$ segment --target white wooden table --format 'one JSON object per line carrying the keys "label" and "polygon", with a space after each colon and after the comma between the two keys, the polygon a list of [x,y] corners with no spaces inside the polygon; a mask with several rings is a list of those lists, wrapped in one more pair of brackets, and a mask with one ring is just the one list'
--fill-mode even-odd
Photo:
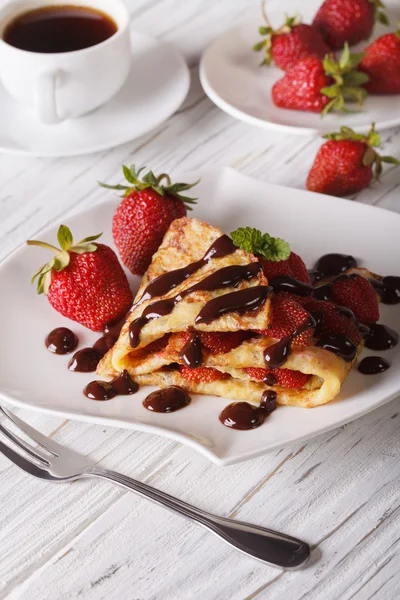
{"label": "white wooden table", "polygon": [[[314,550],[312,563],[303,571],[281,572],[244,557],[198,527],[121,489],[93,481],[59,486],[31,479],[0,456],[0,598],[14,599],[151,600],[155,599],[248,600],[256,598],[306,600],[394,599],[400,597],[400,486],[400,398],[359,420],[317,438],[237,466],[218,469],[197,453],[171,441],[146,434],[68,421],[22,410],[15,411],[37,428],[109,467],[136,477],[207,510],[275,528],[309,540]],[[211,163],[231,166],[260,179],[301,189],[321,140],[278,135],[246,126],[221,112],[203,95],[198,79],[197,66],[200,52],[214,36],[248,12],[250,0],[129,0],[133,27],[169,40],[182,50],[190,64],[193,82],[189,97],[180,111],[151,134],[116,149],[86,157],[51,160],[0,156],[0,260],[49,222],[60,222],[68,213],[94,204],[109,195],[95,184],[98,180],[113,181],[119,178],[121,162],[145,164],[159,171],[192,170]],[[399,211],[400,169],[387,172],[382,181],[357,196],[355,200]],[[384,153],[400,157],[400,129],[383,132]],[[296,2],[286,1],[288,12],[293,11]],[[1,339],[1,352],[7,351],[7,340]]]}

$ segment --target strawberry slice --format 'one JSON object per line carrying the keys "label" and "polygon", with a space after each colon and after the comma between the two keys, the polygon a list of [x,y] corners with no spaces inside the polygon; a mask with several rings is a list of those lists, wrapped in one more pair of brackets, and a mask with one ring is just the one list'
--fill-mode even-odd
{"label": "strawberry slice", "polygon": [[288,275],[300,281],[310,284],[311,280],[307,270],[306,266],[301,257],[293,252],[291,252],[289,258],[286,260],[280,261],[276,261],[261,259],[263,266],[263,270],[268,280],[277,275]]}
{"label": "strawberry slice", "polygon": [[358,345],[362,339],[357,326],[354,320],[340,313],[337,306],[331,302],[323,301],[319,301],[309,297],[300,299],[302,305],[311,313],[320,313],[322,318],[319,322],[316,333],[317,337],[334,334],[342,334],[348,337],[354,344]]}
{"label": "strawberry slice", "polygon": [[171,334],[167,334],[163,336],[163,337],[156,340],[148,345],[144,348],[148,353],[152,353],[153,354],[162,351],[168,344],[169,339]]}
{"label": "strawberry slice", "polygon": [[[297,298],[287,293],[281,293],[274,296],[271,303],[272,311],[272,322],[269,328],[258,332],[269,337],[275,338],[279,340],[294,333],[297,328],[306,323],[309,319],[309,313],[299,302]],[[311,328],[293,338],[292,345],[302,347],[312,345],[313,341],[313,331]]]}
{"label": "strawberry slice", "polygon": [[349,308],[360,322],[367,324],[377,322],[379,318],[379,307],[376,293],[373,287],[367,279],[359,275],[355,274],[351,276],[334,282],[331,288],[332,292],[331,299],[334,303]]}
{"label": "strawberry slice", "polygon": [[241,345],[244,340],[249,337],[249,333],[244,331],[230,332],[199,332],[198,333],[203,348],[211,354],[220,354],[226,353]]}
{"label": "strawberry slice", "polygon": [[[226,353],[239,346],[240,346],[243,341],[252,335],[252,333],[247,331],[227,332],[210,332],[196,331],[201,341],[202,348],[211,354],[221,354]],[[191,339],[193,332],[191,331],[188,331],[179,333],[179,345],[184,345]]]}
{"label": "strawberry slice", "polygon": [[276,381],[276,384],[282,387],[295,389],[299,389],[305,386],[312,376],[299,371],[287,369],[274,369],[252,368],[246,368],[245,371],[253,379],[259,381],[263,381],[267,375],[273,375]]}
{"label": "strawberry slice", "polygon": [[205,367],[201,367],[193,369],[185,366],[181,366],[180,371],[183,378],[190,382],[197,383],[208,383],[219,380],[223,380],[229,378],[229,375],[218,370],[213,368]]}

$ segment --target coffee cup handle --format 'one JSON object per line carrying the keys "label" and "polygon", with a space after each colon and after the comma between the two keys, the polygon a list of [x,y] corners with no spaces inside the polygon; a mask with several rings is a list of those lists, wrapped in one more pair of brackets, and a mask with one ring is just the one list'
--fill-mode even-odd
{"label": "coffee cup handle", "polygon": [[59,70],[47,70],[40,73],[37,81],[36,100],[36,105],[39,118],[42,123],[50,125],[59,123],[65,119],[60,118],[57,111],[56,96],[56,79],[59,74]]}

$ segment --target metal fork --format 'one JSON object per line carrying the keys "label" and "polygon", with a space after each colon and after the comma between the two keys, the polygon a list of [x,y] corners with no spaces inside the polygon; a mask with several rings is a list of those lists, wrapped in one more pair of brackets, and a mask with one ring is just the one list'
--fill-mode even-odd
{"label": "metal fork", "polygon": [[169,509],[198,523],[240,551],[273,566],[289,569],[298,568],[308,560],[310,553],[309,544],[295,538],[265,528],[234,520],[217,516],[201,510],[150,486],[113,471],[101,468],[85,457],[60,445],[35,429],[1,406],[0,411],[37,444],[36,446],[27,442],[11,431],[4,423],[0,423],[0,432],[22,451],[22,453],[0,440],[0,452],[15,464],[28,473],[38,478],[56,482],[66,482],[89,477],[101,477],[135,492]]}

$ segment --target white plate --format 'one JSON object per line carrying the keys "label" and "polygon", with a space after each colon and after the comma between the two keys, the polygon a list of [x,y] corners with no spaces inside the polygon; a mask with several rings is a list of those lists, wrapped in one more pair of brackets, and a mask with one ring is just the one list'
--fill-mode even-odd
{"label": "white plate", "polygon": [[134,31],[132,35],[132,68],[127,80],[120,92],[107,103],[95,111],[77,119],[69,120],[58,125],[47,126],[39,122],[33,110],[22,106],[13,100],[0,83],[0,152],[14,154],[47,157],[76,156],[105,150],[135,139],[157,127],[174,113],[183,102],[189,90],[190,80],[189,70],[182,56],[172,47],[164,42]]}
{"label": "white plate", "polygon": [[[29,283],[31,275],[47,256],[45,251],[25,246],[12,255],[0,270],[0,328],[1,334],[0,397],[16,405],[57,414],[63,417],[141,430],[167,436],[193,447],[201,452],[216,464],[225,465],[253,457],[288,443],[313,436],[348,422],[390,400],[400,392],[400,346],[383,354],[392,364],[392,368],[378,376],[363,376],[355,370],[347,380],[339,399],[329,404],[315,409],[279,407],[260,428],[246,432],[230,430],[219,422],[218,415],[229,400],[210,396],[193,396],[192,402],[187,408],[172,414],[153,414],[142,407],[142,401],[151,388],[143,388],[134,396],[117,398],[108,402],[89,401],[82,393],[84,386],[93,378],[93,374],[70,373],[67,369],[68,357],[51,355],[44,347],[44,337],[56,326],[68,326],[78,333],[82,348],[96,340],[99,336],[59,316]],[[322,254],[335,251],[353,254],[373,271],[383,274],[398,274],[400,215],[381,209],[352,202],[259,182],[230,169],[216,169],[190,175],[182,180],[194,181],[201,175],[201,181],[195,193],[200,199],[193,216],[209,221],[228,233],[240,225],[255,226],[290,241],[292,248],[301,254],[310,266]],[[111,218],[117,202],[111,199],[67,220],[77,239],[104,230],[104,242],[111,244]],[[382,306],[382,321],[400,332],[400,306]],[[57,226],[52,226],[37,237],[54,243]],[[137,285],[137,278],[132,278],[132,284]]]}
{"label": "white plate", "polygon": [[[284,72],[272,65],[268,68],[259,66],[263,54],[253,52],[252,47],[260,38],[258,28],[263,22],[260,10],[259,15],[240,23],[220,36],[207,48],[202,57],[200,67],[200,78],[204,91],[217,106],[235,118],[259,127],[300,135],[320,135],[337,130],[343,125],[347,125],[361,132],[368,132],[372,122],[376,123],[376,129],[380,131],[400,124],[399,96],[369,96],[363,108],[353,113],[331,113],[322,118],[315,113],[282,109],[275,106],[271,97],[271,90],[274,83],[284,76]],[[301,3],[301,12],[305,22],[310,22],[320,2],[311,1]],[[278,25],[285,21],[284,9],[269,14],[273,24]],[[375,38],[388,30],[382,26],[377,26],[374,34]],[[351,49],[359,53],[366,44]],[[396,23],[395,16],[391,22]],[[355,104],[353,110],[358,110]]]}

